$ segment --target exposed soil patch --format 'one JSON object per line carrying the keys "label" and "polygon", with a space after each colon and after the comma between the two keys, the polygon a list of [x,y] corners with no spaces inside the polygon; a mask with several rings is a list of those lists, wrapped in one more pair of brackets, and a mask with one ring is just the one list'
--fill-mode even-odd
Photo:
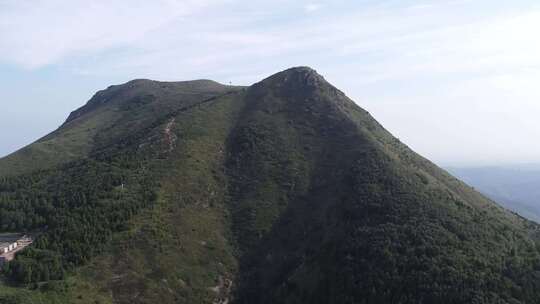
{"label": "exposed soil patch", "polygon": [[172,132],[172,129],[174,125],[175,121],[176,118],[172,118],[167,124],[164,130],[165,134],[165,140],[168,146],[168,152],[172,152],[174,149],[175,144],[177,139],[176,135]]}

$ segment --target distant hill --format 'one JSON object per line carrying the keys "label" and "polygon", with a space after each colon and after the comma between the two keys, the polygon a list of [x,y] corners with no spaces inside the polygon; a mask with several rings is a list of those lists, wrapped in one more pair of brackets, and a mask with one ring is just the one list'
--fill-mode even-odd
{"label": "distant hill", "polygon": [[505,207],[518,213],[530,219],[540,223],[540,165],[536,164],[521,165],[502,167],[482,167],[448,168],[449,171],[491,198],[500,203]]}
{"label": "distant hill", "polygon": [[206,80],[168,83],[138,79],[97,93],[85,106],[73,112],[57,131],[0,161],[0,231],[33,231],[39,235],[33,244],[4,267],[0,303],[407,303],[540,303],[540,257],[537,224],[509,212],[408,148],[380,125],[375,119],[309,67],[299,67],[280,72],[249,87],[230,87]]}

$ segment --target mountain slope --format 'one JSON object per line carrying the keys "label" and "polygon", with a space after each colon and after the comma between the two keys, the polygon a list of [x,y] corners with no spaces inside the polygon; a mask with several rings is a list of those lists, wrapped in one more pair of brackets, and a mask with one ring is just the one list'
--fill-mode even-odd
{"label": "mountain slope", "polygon": [[[511,215],[402,145],[365,112],[310,70],[298,69],[274,76],[249,89],[247,99],[249,105],[231,148],[234,156],[239,158],[232,166],[239,177],[234,203],[243,208],[237,218],[241,232],[247,229],[246,235],[239,234],[248,252],[241,261],[239,299],[246,303],[330,303],[366,302],[377,303],[437,302],[464,303],[479,298],[492,302],[512,299],[512,294],[501,294],[508,277],[497,277],[501,273],[515,271],[499,264],[509,257],[517,238],[524,251],[535,250],[523,228],[526,222]],[[275,208],[276,220],[265,226],[270,208]],[[510,280],[524,280],[521,273]]]}
{"label": "mountain slope", "polygon": [[[5,230],[39,229],[41,234],[34,248],[18,256],[5,272],[13,294],[70,303],[90,303],[97,298],[106,303],[399,303],[540,303],[540,257],[537,247],[537,225],[508,212],[409,149],[390,134],[367,113],[310,68],[300,67],[281,72],[247,88],[227,87],[208,82],[194,91],[184,86],[169,90],[153,82],[143,85],[98,93],[88,105],[72,114],[60,131],[87,117],[102,117],[101,111],[119,116],[91,136],[90,152],[77,155],[83,160],[65,162],[33,173],[15,172],[0,183],[1,227]],[[68,282],[64,289],[43,281],[53,277]],[[38,291],[25,291],[18,284],[46,284]],[[53,140],[61,136],[61,131],[47,136]],[[0,168],[10,160],[0,160]]]}
{"label": "mountain slope", "polygon": [[0,160],[0,176],[5,176],[30,172],[37,169],[45,169],[86,157],[101,146],[109,144],[108,137],[113,141],[146,126],[179,109],[240,88],[227,86],[208,80],[200,80],[180,82],[162,82],[140,79],[120,85],[112,86],[95,94],[86,105],[72,112],[62,126],[57,130],[26,147]]}

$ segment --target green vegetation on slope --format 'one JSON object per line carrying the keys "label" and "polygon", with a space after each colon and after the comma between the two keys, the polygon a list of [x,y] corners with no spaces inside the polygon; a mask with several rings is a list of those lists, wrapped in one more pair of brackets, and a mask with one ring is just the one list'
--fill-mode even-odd
{"label": "green vegetation on slope", "polygon": [[154,183],[151,174],[147,173],[143,162],[136,161],[134,157],[123,153],[122,157],[110,159],[106,162],[87,159],[51,170],[40,172],[40,176],[28,175],[4,179],[0,185],[2,210],[0,228],[13,231],[44,230],[31,248],[17,255],[16,259],[5,266],[5,273],[12,279],[25,284],[63,278],[63,269],[68,269],[83,264],[104,249],[111,239],[113,233],[122,229],[125,222],[139,210],[150,205],[155,199]]}
{"label": "green vegetation on slope", "polygon": [[58,165],[78,159],[86,157],[91,150],[94,142],[94,137],[100,128],[116,117],[115,113],[106,108],[102,108],[97,111],[92,116],[82,118],[72,125],[66,126],[26,147],[2,159],[0,163],[0,176],[19,175],[25,173],[31,173],[36,170],[52,168]]}
{"label": "green vegetation on slope", "polygon": [[[317,75],[305,68],[276,75],[252,87],[248,92],[247,108],[231,141],[232,163],[229,167],[233,178],[233,210],[241,210],[236,219],[236,232],[243,246],[236,298],[239,303],[531,303],[539,301],[540,255],[526,227],[534,224],[511,215],[451,177],[398,142],[364,111]],[[273,218],[270,229],[260,223]]]}
{"label": "green vegetation on slope", "polygon": [[[222,165],[225,154],[225,141],[236,116],[243,104],[239,94],[223,97],[175,116],[172,131],[176,137],[176,148],[163,164],[164,175],[161,181],[157,204],[132,219],[129,229],[116,237],[111,252],[91,263],[89,276],[99,274],[99,278],[93,281],[102,282],[101,288],[111,290],[115,303],[212,303],[215,299],[226,298],[229,292],[228,286],[236,271],[236,262],[232,244],[228,211],[224,202],[226,189],[222,187],[224,180]],[[100,269],[108,269],[106,274]]]}
{"label": "green vegetation on slope", "polygon": [[100,92],[85,107],[73,113],[58,133],[47,137],[54,141],[63,130],[85,119],[102,117],[99,111],[113,111],[115,117],[93,134],[90,152],[64,164],[0,179],[0,229],[7,230],[41,229],[42,235],[31,250],[26,250],[6,267],[7,280],[15,285],[0,287],[0,299],[17,303],[26,299],[48,303],[293,303],[540,303],[540,257],[537,240],[538,226],[499,207],[400,143],[368,114],[309,68],[296,68],[274,75],[245,90],[203,81],[176,84],[138,80]]}
{"label": "green vegetation on slope", "polygon": [[[63,278],[66,270],[70,273],[78,266],[85,264],[92,258],[120,240],[122,235],[129,234],[130,220],[144,209],[158,210],[162,200],[156,200],[158,181],[170,164],[165,160],[171,145],[176,145],[177,135],[168,133],[168,120],[178,115],[183,118],[185,112],[195,111],[206,103],[216,100],[217,95],[210,92],[199,94],[181,92],[176,95],[178,105],[172,106],[168,112],[154,111],[153,117],[137,118],[128,110],[122,114],[122,121],[116,123],[120,126],[129,125],[116,131],[124,132],[120,141],[113,142],[109,134],[96,134],[93,151],[88,157],[53,168],[0,179],[1,228],[7,231],[42,230],[41,235],[30,250],[26,250],[17,256],[16,260],[6,265],[4,273],[10,282],[21,284],[34,284]],[[154,242],[165,241],[152,234],[142,236],[152,241],[133,248],[133,253],[139,247],[147,258]],[[182,121],[182,125],[193,128],[200,117],[196,116],[187,123]],[[239,88],[230,88],[219,92],[226,97]],[[200,126],[194,133],[196,137],[204,129]],[[132,121],[137,122],[137,126],[132,126]],[[129,144],[138,140],[138,145]],[[80,274],[81,279],[89,276]],[[135,237],[131,242],[137,245]],[[160,236],[167,237],[163,231]],[[149,212],[143,212],[142,217]],[[81,289],[76,286],[72,289]],[[164,101],[153,100],[160,103]]]}
{"label": "green vegetation on slope", "polygon": [[90,156],[98,149],[106,145],[116,144],[124,137],[129,137],[135,134],[146,135],[142,130],[159,121],[165,116],[189,106],[225,93],[237,91],[240,87],[225,86],[209,80],[200,80],[180,82],[162,82],[147,80],[136,80],[120,85],[112,86],[95,94],[86,105],[77,110],[72,112],[64,124],[57,130],[26,147],[0,160],[0,177],[18,175],[40,169],[48,169]]}

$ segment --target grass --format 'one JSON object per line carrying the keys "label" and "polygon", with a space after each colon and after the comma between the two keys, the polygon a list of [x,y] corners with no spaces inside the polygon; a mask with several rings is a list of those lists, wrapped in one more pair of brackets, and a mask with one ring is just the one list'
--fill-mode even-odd
{"label": "grass", "polygon": [[64,304],[68,303],[79,304],[109,304],[113,303],[111,297],[107,293],[103,293],[96,289],[96,284],[85,281],[83,277],[76,274],[64,281],[55,282],[53,281],[42,285],[37,289],[33,290],[17,287],[11,287],[4,284],[0,284],[0,303],[7,304]]}
{"label": "grass", "polygon": [[175,149],[170,157],[162,162],[162,166],[170,169],[161,183],[158,204],[133,219],[129,230],[116,236],[109,254],[99,258],[77,273],[77,277],[94,282],[105,282],[93,289],[104,290],[104,296],[111,292],[116,303],[130,303],[134,301],[148,303],[167,302],[194,303],[211,303],[214,299],[227,296],[227,290],[216,292],[214,288],[219,285],[221,281],[232,280],[236,274],[236,261],[231,240],[230,216],[224,200],[226,196],[221,186],[225,177],[220,170],[224,157],[225,142],[236,116],[242,106],[240,98],[226,97],[210,104],[195,108],[178,116],[173,130],[178,138]]}
{"label": "grass", "polygon": [[103,127],[109,125],[116,117],[115,112],[108,108],[101,108],[92,115],[73,122],[28,146],[0,160],[0,177],[3,176],[28,173],[35,170],[51,168],[74,160],[80,158],[86,157],[93,147],[94,137]]}

